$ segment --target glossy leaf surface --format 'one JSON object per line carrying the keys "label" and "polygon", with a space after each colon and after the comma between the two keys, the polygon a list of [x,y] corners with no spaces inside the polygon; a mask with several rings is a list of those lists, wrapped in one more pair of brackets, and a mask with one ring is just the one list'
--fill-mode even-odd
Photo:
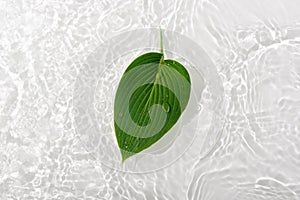
{"label": "glossy leaf surface", "polygon": [[121,79],[116,93],[114,105],[114,120],[115,132],[123,163],[128,158],[140,152],[149,147],[161,138],[173,127],[180,117],[187,105],[190,95],[191,84],[190,77],[187,70],[178,62],[174,60],[164,60],[164,55],[161,53],[151,52],[142,55],[137,58],[128,66]]}

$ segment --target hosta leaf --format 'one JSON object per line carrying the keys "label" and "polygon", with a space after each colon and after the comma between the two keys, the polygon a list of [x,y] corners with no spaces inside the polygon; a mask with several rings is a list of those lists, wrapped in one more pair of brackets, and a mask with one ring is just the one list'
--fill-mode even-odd
{"label": "hosta leaf", "polygon": [[168,132],[173,127],[180,117],[187,105],[190,95],[191,84],[190,77],[187,70],[178,62],[174,60],[164,60],[164,53],[151,52],[142,55],[137,58],[128,66],[121,79],[116,93],[114,105],[114,120],[115,132],[123,163],[128,158],[140,152],[149,147],[156,142]]}

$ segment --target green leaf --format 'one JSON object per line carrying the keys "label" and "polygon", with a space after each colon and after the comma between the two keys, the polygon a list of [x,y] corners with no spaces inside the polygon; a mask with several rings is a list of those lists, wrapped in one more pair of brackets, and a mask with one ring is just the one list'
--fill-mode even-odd
{"label": "green leaf", "polygon": [[161,52],[152,52],[144,54],[135,59],[128,67],[124,73],[121,79],[116,93],[114,105],[114,121],[115,133],[122,157],[122,163],[128,158],[140,152],[149,147],[161,138],[173,127],[180,117],[186,107],[190,96],[191,83],[189,73],[182,64],[174,60],[164,60],[163,50],[161,45]]}

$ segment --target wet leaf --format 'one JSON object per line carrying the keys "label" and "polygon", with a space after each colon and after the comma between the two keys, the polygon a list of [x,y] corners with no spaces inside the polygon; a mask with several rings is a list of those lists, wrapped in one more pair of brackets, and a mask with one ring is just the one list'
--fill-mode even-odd
{"label": "wet leaf", "polygon": [[173,127],[180,117],[187,105],[190,95],[191,83],[189,73],[182,64],[174,60],[165,60],[161,44],[161,52],[152,52],[144,54],[135,59],[128,67],[121,78],[115,97],[114,108],[114,119],[115,133],[122,157],[122,163],[128,158],[140,152],[149,147],[161,138]]}

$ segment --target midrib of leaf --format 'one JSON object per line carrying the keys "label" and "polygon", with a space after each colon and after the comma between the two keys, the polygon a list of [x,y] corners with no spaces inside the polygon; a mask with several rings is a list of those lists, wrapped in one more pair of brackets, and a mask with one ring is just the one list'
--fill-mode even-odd
{"label": "midrib of leaf", "polygon": [[[163,66],[164,62],[164,58],[163,43],[163,35],[161,27],[160,30],[160,52],[162,55],[159,63],[157,69],[157,73],[154,80],[153,85],[150,92],[149,98],[148,98],[146,103],[137,121],[139,122],[142,116],[144,116],[145,113],[149,111],[145,110],[147,109],[151,99],[152,99],[154,88],[155,88],[158,81],[160,79],[161,69]],[[140,124],[144,124],[146,118],[144,117],[143,123]],[[137,128],[135,126],[134,131],[135,132]]]}
{"label": "midrib of leaf", "polygon": [[[144,107],[141,114],[140,115],[138,119],[138,123],[140,120],[142,115],[143,117],[146,112],[147,112],[146,109],[147,109],[151,99],[152,99],[153,94],[154,90],[154,89],[156,85],[159,81],[161,72],[161,67],[164,65],[160,63],[159,62],[157,69],[157,75],[155,77],[155,81],[154,79],[153,85],[150,92],[149,98],[148,98]],[[136,131],[136,127],[135,126],[134,132]],[[142,124],[144,124],[144,120],[146,119],[144,119]],[[162,57],[163,59],[163,54]]]}
{"label": "midrib of leaf", "polygon": [[[161,70],[163,66],[164,65],[160,62],[157,67],[157,73],[154,80],[153,85],[151,89],[149,97],[144,105],[144,106],[141,113],[140,114],[137,121],[139,122],[142,116],[144,116],[147,111],[146,109],[148,108],[150,101],[152,98],[154,94],[154,89],[159,82],[161,78],[161,74],[162,74]],[[123,155],[122,156],[122,165],[128,157],[130,157],[131,156]],[[142,123],[140,124],[144,124],[146,118],[144,117],[144,119]],[[137,129],[137,126],[136,126],[133,131],[134,133]],[[122,150],[127,152],[126,148]],[[163,54],[162,57],[163,59]]]}

